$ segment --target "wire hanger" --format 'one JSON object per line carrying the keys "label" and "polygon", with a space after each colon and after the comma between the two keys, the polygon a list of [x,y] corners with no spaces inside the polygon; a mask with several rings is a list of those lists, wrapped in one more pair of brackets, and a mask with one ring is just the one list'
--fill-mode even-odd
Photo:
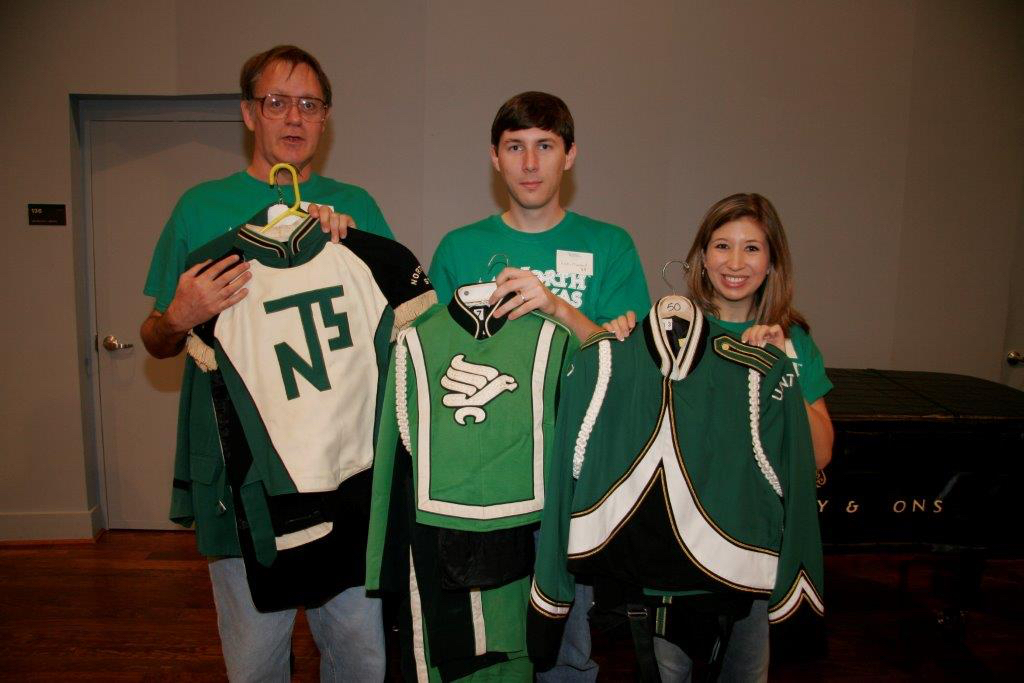
{"label": "wire hanger", "polygon": [[261,233],[265,233],[280,222],[285,218],[291,216],[295,216],[301,218],[305,218],[309,215],[300,208],[301,200],[299,188],[298,173],[296,169],[291,165],[287,163],[278,163],[272,167],[269,173],[268,184],[272,187],[276,186],[276,175],[279,170],[286,170],[292,175],[292,183],[294,194],[294,203],[287,209],[271,221],[260,230]]}
{"label": "wire hanger", "polygon": [[[503,253],[496,253],[492,255],[487,264],[487,269],[485,276],[489,277],[496,262],[503,265],[505,267],[509,267],[509,256]],[[483,276],[477,281],[479,282],[483,282]],[[501,257],[500,261],[497,260]]]}
{"label": "wire hanger", "polygon": [[663,280],[669,288],[672,294],[676,294],[676,289],[669,280],[667,274],[667,270],[670,265],[675,263],[680,265],[684,274],[688,273],[690,267],[688,263],[684,261],[676,259],[666,261],[661,270],[661,275]]}
{"label": "wire hanger", "polygon": [[666,262],[663,266],[661,272],[662,278],[672,293],[660,299],[655,305],[659,322],[662,327],[664,336],[671,349],[673,355],[678,354],[685,341],[694,329],[694,322],[699,319],[696,308],[692,301],[686,297],[677,293],[675,288],[670,281],[667,274],[668,267],[673,264],[680,264],[684,277],[691,267],[685,261],[674,259]]}
{"label": "wire hanger", "polygon": [[462,303],[471,308],[485,306],[498,285],[492,280],[484,282],[484,277],[489,277],[495,265],[502,265],[507,268],[509,264],[509,257],[503,253],[497,253],[492,255],[487,264],[486,272],[479,278],[477,283],[464,285],[457,287],[455,293]]}

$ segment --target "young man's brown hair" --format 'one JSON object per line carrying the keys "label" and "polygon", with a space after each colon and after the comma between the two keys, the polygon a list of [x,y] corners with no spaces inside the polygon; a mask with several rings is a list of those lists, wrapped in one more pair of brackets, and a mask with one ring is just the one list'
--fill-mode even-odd
{"label": "young man's brown hair", "polygon": [[497,146],[504,132],[535,128],[550,131],[562,138],[567,153],[574,143],[574,123],[573,118],[565,102],[558,97],[544,92],[528,91],[512,97],[499,108],[491,127],[491,145]]}

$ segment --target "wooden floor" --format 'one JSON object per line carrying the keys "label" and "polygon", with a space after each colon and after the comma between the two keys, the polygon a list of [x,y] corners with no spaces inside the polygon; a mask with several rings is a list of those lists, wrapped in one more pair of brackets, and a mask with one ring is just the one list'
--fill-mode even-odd
{"label": "wooden floor", "polygon": [[[196,552],[191,534],[183,532],[106,532],[95,544],[0,546],[0,680],[94,680],[98,681],[223,680],[215,614],[205,561]],[[950,594],[953,581],[950,561],[930,555],[858,555],[827,556],[828,656],[803,662],[773,655],[772,681],[857,681],[875,679],[894,681],[952,681],[1021,680],[1024,669],[1024,560],[989,560],[979,596],[966,614],[962,640],[936,625],[936,613],[944,605],[937,596]],[[595,635],[595,657],[602,666],[601,681],[630,681],[635,677],[630,643]],[[297,681],[317,680],[317,652],[301,615],[294,640]]]}

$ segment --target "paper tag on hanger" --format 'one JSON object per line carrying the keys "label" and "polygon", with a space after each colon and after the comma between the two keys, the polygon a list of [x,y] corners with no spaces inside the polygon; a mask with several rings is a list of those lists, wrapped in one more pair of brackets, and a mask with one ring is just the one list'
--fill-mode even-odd
{"label": "paper tag on hanger", "polygon": [[456,295],[464,305],[471,308],[489,305],[488,304],[490,297],[497,287],[495,281],[476,284],[459,287],[456,291]]}
{"label": "paper tag on hanger", "polygon": [[661,319],[662,326],[665,331],[672,331],[673,327],[673,322],[672,318]]}
{"label": "paper tag on hanger", "polygon": [[576,274],[586,276],[592,276],[594,271],[593,266],[593,254],[586,252],[580,252],[564,250],[556,250],[556,272],[559,274]]}

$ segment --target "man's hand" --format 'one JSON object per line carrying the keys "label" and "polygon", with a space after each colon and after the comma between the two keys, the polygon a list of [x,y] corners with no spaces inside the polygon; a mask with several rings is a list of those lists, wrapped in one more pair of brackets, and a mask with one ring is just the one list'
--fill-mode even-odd
{"label": "man's hand", "polygon": [[615,318],[603,324],[603,328],[608,331],[614,333],[619,341],[623,341],[630,333],[636,325],[636,314],[632,311],[627,311],[626,313]]}
{"label": "man's hand", "polygon": [[534,310],[538,310],[550,316],[556,316],[559,299],[546,287],[542,284],[537,276],[528,270],[506,266],[495,280],[498,286],[490,298],[489,305],[494,306],[509,294],[514,293],[514,297],[496,309],[493,317],[501,317],[507,315],[509,320],[514,320]]}
{"label": "man's hand", "polygon": [[180,276],[174,297],[164,314],[167,324],[175,331],[184,332],[210,319],[246,296],[249,291],[243,287],[253,277],[249,271],[250,264],[242,260],[239,255],[233,255],[201,273],[199,272],[212,261],[207,260],[194,266],[186,271]]}
{"label": "man's hand", "polygon": [[307,212],[312,216],[319,219],[321,223],[321,229],[325,232],[330,232],[331,236],[331,242],[336,243],[345,238],[347,234],[348,229],[357,227],[353,218],[346,214],[334,212],[330,206],[323,206],[310,203],[307,208]]}
{"label": "man's hand", "polygon": [[742,342],[763,348],[769,343],[781,349],[784,349],[786,336],[780,325],[775,325],[754,325],[743,332],[741,339]]}
{"label": "man's hand", "polygon": [[197,264],[180,275],[174,297],[164,313],[154,310],[141,326],[140,335],[144,344],[152,356],[159,358],[171,357],[181,351],[187,332],[195,326],[205,322],[245,297],[249,291],[243,286],[251,279],[250,265],[237,255],[233,255],[201,273],[199,271],[209,264],[210,260]]}
{"label": "man's hand", "polygon": [[584,340],[601,329],[574,307],[550,291],[531,271],[507,266],[496,278],[497,287],[490,297],[489,304],[494,306],[510,293],[514,295],[512,299],[498,307],[494,312],[495,317],[507,316],[509,320],[514,320],[536,310],[554,318],[571,330],[580,340]]}

